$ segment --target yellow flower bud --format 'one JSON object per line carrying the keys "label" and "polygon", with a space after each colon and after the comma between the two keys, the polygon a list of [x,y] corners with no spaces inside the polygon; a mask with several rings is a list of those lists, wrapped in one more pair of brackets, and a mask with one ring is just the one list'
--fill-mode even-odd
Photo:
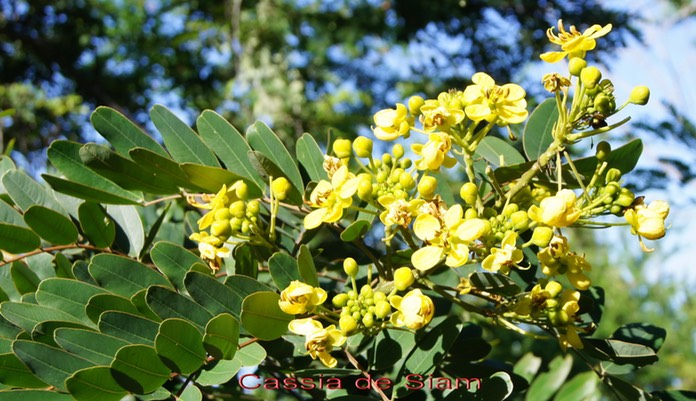
{"label": "yellow flower bud", "polygon": [[552,228],[539,226],[534,229],[532,236],[531,242],[541,248],[547,247],[549,243],[553,237],[553,232]]}
{"label": "yellow flower bud", "polygon": [[523,231],[527,229],[529,224],[529,219],[528,215],[526,211],[516,211],[510,216],[510,220],[513,225],[513,228],[518,231]]}
{"label": "yellow flower bud", "polygon": [[435,194],[437,186],[437,178],[430,176],[425,176],[421,178],[421,179],[418,185],[418,191],[424,199],[431,199]]}
{"label": "yellow flower bud", "polygon": [[583,59],[578,57],[574,57],[570,59],[569,64],[569,71],[571,75],[576,76],[580,76],[582,70],[587,66],[587,62]]}
{"label": "yellow flower bud", "polygon": [[607,96],[601,93],[595,97],[593,104],[596,110],[600,113],[606,115],[610,114],[614,111],[611,106],[611,99]]}
{"label": "yellow flower bud", "polygon": [[644,105],[648,103],[650,95],[650,89],[645,86],[636,86],[631,92],[629,96],[629,102],[638,105]]}
{"label": "yellow flower bud", "polygon": [[354,332],[357,328],[357,322],[349,315],[345,315],[340,317],[339,322],[339,326],[341,331],[344,335],[348,335]]}
{"label": "yellow flower bud", "polygon": [[245,182],[241,181],[237,181],[233,186],[234,189],[235,187],[235,194],[239,199],[243,200],[247,199],[248,195],[248,186]]}
{"label": "yellow flower bud", "polygon": [[397,312],[393,313],[390,320],[392,324],[398,327],[406,327],[415,330],[419,329],[427,325],[431,320],[434,315],[434,305],[431,299],[422,293],[419,289],[415,289],[406,294],[404,297],[395,296],[391,298],[390,302],[393,307],[397,309]]}
{"label": "yellow flower bud", "polygon": [[350,157],[351,153],[351,141],[348,139],[336,139],[333,144],[333,151],[336,157],[343,159],[344,158]]}
{"label": "yellow flower bud", "polygon": [[408,190],[409,190],[415,187],[415,181],[413,177],[409,174],[404,172],[400,175],[399,179],[399,183],[403,189]]}
{"label": "yellow flower bud", "polygon": [[308,313],[313,311],[317,305],[323,304],[327,297],[327,293],[323,289],[306,284],[296,280],[291,282],[289,286],[280,293],[279,306],[283,312],[293,315]]}
{"label": "yellow flower bud", "polygon": [[413,283],[415,279],[413,274],[410,268],[406,267],[402,267],[394,270],[394,284],[398,291],[402,291],[408,288]]}
{"label": "yellow flower bud", "polygon": [[228,220],[232,217],[230,212],[228,208],[223,208],[216,210],[214,213],[214,219],[217,220]]}
{"label": "yellow flower bud", "polygon": [[359,268],[357,263],[353,258],[349,257],[344,260],[343,265],[344,271],[347,275],[351,277],[355,277],[358,274]]}
{"label": "yellow flower bud", "polygon": [[572,225],[580,216],[581,211],[575,206],[576,198],[575,193],[571,190],[567,189],[563,189],[554,196],[548,197],[542,200],[539,207],[532,205],[528,212],[531,219],[549,226],[558,227],[566,227]]}
{"label": "yellow flower bud", "polygon": [[229,236],[231,232],[231,228],[229,220],[217,220],[212,223],[211,228],[211,235],[219,237],[225,237]]}
{"label": "yellow flower bud", "polygon": [[399,159],[403,157],[405,152],[404,149],[404,147],[400,144],[395,144],[392,149],[392,155],[393,153],[395,159]]}
{"label": "yellow flower bud", "polygon": [[291,188],[291,185],[288,180],[284,177],[278,177],[272,181],[271,185],[271,189],[273,194],[275,198],[281,201],[285,200]]}
{"label": "yellow flower bud", "polygon": [[554,298],[560,294],[563,289],[562,285],[559,283],[555,281],[551,281],[546,284],[545,289],[545,290],[550,298]]}
{"label": "yellow flower bud", "polygon": [[580,74],[580,79],[583,85],[588,89],[593,89],[600,82],[602,75],[600,70],[593,66],[583,68]]}
{"label": "yellow flower bud", "polygon": [[349,297],[347,293],[342,293],[337,295],[332,299],[332,303],[335,307],[340,308],[345,307],[348,301],[349,301]]}
{"label": "yellow flower bud", "polygon": [[383,319],[387,317],[391,312],[392,311],[391,306],[387,301],[384,300],[376,302],[375,307],[375,316],[379,318],[379,319]]}
{"label": "yellow flower bud", "polygon": [[413,96],[409,98],[408,103],[409,112],[413,115],[416,116],[420,114],[420,107],[424,105],[425,101],[421,96]]}
{"label": "yellow flower bud", "polygon": [[658,200],[652,202],[647,206],[641,202],[632,209],[627,210],[624,215],[635,233],[647,239],[653,240],[661,238],[665,235],[665,220],[669,213],[669,204],[664,201]]}
{"label": "yellow flower bud", "polygon": [[621,171],[616,168],[612,168],[607,171],[605,178],[605,183],[618,182],[622,175]]}
{"label": "yellow flower bud", "polygon": [[373,142],[371,139],[364,136],[358,136],[353,143],[353,150],[358,157],[365,158],[370,157],[372,153],[373,146]]}
{"label": "yellow flower bud", "polygon": [[368,328],[371,328],[374,324],[374,314],[369,312],[363,316],[362,321],[363,325]]}
{"label": "yellow flower bud", "polygon": [[476,201],[478,194],[478,188],[474,183],[470,182],[466,182],[461,186],[460,191],[460,195],[467,205],[474,205]]}
{"label": "yellow flower bud", "polygon": [[358,185],[357,194],[360,199],[366,201],[370,199],[373,191],[373,186],[370,180],[368,179],[361,179]]}

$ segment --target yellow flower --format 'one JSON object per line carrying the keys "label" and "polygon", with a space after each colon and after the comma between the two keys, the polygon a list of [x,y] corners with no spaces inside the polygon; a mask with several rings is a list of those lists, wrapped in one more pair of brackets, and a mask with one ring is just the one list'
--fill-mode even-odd
{"label": "yellow flower", "polygon": [[414,162],[418,170],[427,170],[438,171],[442,164],[447,168],[453,167],[456,163],[456,159],[448,155],[452,145],[451,138],[448,134],[440,132],[434,132],[429,135],[429,140],[424,144],[416,144],[412,145],[412,150],[418,155],[422,157]]}
{"label": "yellow flower", "polygon": [[341,166],[333,175],[330,182],[324,180],[320,181],[310,195],[309,205],[313,207],[318,208],[307,215],[304,219],[304,225],[307,230],[318,227],[323,222],[330,223],[335,222],[341,219],[343,215],[343,210],[352,204],[352,197],[357,190],[358,186],[360,180],[353,174],[349,172],[346,166]]}
{"label": "yellow flower", "polygon": [[632,226],[632,232],[647,239],[654,240],[661,238],[665,235],[665,220],[669,213],[670,208],[668,203],[664,201],[658,200],[652,202],[646,206],[642,200],[631,209],[626,210],[624,215],[629,224]]}
{"label": "yellow flower", "polygon": [[437,129],[445,132],[449,131],[450,127],[463,121],[466,116],[465,112],[461,108],[459,102],[451,102],[445,94],[441,94],[437,100],[430,99],[425,101],[424,105],[420,107],[421,115],[420,120],[425,131],[433,131]]}
{"label": "yellow flower", "polygon": [[221,259],[230,256],[231,250],[225,246],[223,242],[219,237],[211,235],[204,231],[197,233],[193,233],[189,238],[194,241],[199,242],[198,247],[201,258],[209,262],[209,265],[214,272],[219,269],[222,263]]}
{"label": "yellow flower", "polygon": [[596,39],[605,35],[611,31],[612,25],[608,24],[603,27],[597,24],[593,25],[581,33],[571,24],[569,32],[565,30],[562,20],[558,20],[558,37],[554,33],[554,27],[547,29],[547,36],[551,43],[560,45],[562,51],[558,52],[547,52],[540,55],[541,59],[547,62],[552,63],[560,61],[568,54],[570,58],[577,57],[584,58],[587,51],[592,50],[596,47]]}
{"label": "yellow flower", "polygon": [[290,322],[287,328],[293,333],[306,336],[305,347],[312,359],[318,359],[326,366],[333,369],[337,364],[337,360],[329,354],[336,347],[340,347],[345,343],[346,337],[333,325],[324,328],[320,322],[310,318],[304,319],[297,319]]}
{"label": "yellow flower", "polygon": [[450,267],[458,267],[468,262],[469,252],[468,245],[485,234],[488,229],[486,222],[477,218],[463,220],[463,208],[459,205],[454,205],[440,218],[436,217],[431,214],[421,214],[415,219],[413,228],[416,236],[428,244],[412,254],[411,260],[414,267],[421,271],[425,271],[439,264],[441,260],[445,257],[445,264]]}
{"label": "yellow flower", "polygon": [[576,314],[579,310],[579,304],[580,294],[579,292],[566,289],[560,294],[559,303],[561,306],[559,314],[565,322],[561,326],[556,328],[559,330],[559,341],[561,348],[565,351],[569,347],[580,349],[585,348],[578,334],[578,330],[574,323]]}
{"label": "yellow flower", "polygon": [[398,225],[405,228],[409,225],[412,219],[417,214],[419,207],[425,202],[421,199],[415,199],[408,201],[400,199],[396,199],[392,194],[380,196],[377,201],[386,208],[380,215],[381,222],[387,227],[394,225]]}
{"label": "yellow flower", "polygon": [[289,286],[282,291],[280,295],[279,305],[282,311],[288,314],[294,315],[312,312],[316,306],[322,304],[327,298],[327,294],[325,290],[295,280],[291,282]]}
{"label": "yellow flower", "polygon": [[434,305],[432,300],[418,289],[416,289],[407,293],[403,298],[399,296],[394,296],[390,298],[390,303],[397,311],[392,314],[390,321],[394,326],[401,327],[406,327],[415,330],[419,329],[427,325],[431,320],[434,314]]}
{"label": "yellow flower", "polygon": [[512,231],[507,231],[501,243],[501,248],[492,248],[490,254],[482,262],[482,267],[489,271],[496,272],[500,270],[502,274],[508,274],[510,270],[510,266],[516,265],[522,261],[524,256],[521,250],[516,248],[517,233]]}
{"label": "yellow flower", "polygon": [[187,199],[188,203],[195,207],[211,210],[212,211],[207,213],[198,221],[199,229],[202,230],[210,226],[214,220],[214,212],[220,209],[226,208],[232,203],[240,199],[239,194],[244,194],[248,191],[246,183],[240,180],[235,182],[233,185],[228,188],[223,183],[223,185],[216,195],[212,196],[207,194],[202,197],[203,203],[196,201],[194,197],[190,196]]}
{"label": "yellow flower", "polygon": [[376,127],[372,128],[376,137],[381,140],[388,141],[394,140],[401,136],[407,137],[413,123],[413,117],[408,117],[408,110],[406,106],[402,104],[397,104],[395,109],[384,109],[377,112],[373,117]]}
{"label": "yellow flower", "polygon": [[515,124],[523,122],[527,117],[528,113],[526,109],[527,104],[525,99],[526,93],[523,88],[515,84],[507,84],[500,86],[496,85],[494,80],[488,75],[480,71],[472,76],[472,84],[465,88],[464,95],[467,105],[465,109],[467,117],[476,122],[484,120],[491,123],[496,123],[502,126],[510,124]]}
{"label": "yellow flower", "polygon": [[530,218],[536,222],[555,227],[566,227],[571,225],[580,217],[581,211],[575,207],[576,195],[572,190],[567,189],[563,189],[555,195],[543,199],[538,207],[534,205],[530,207],[528,213]]}

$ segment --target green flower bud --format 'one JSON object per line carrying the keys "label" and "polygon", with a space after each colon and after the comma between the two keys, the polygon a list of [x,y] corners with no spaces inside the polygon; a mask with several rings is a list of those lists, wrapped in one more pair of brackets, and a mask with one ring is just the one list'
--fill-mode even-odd
{"label": "green flower bud", "polygon": [[407,190],[409,190],[415,187],[415,181],[413,177],[409,174],[404,172],[400,175],[399,179],[399,183],[401,187]]}
{"label": "green flower bud", "polygon": [[614,110],[611,107],[611,99],[607,96],[601,93],[595,97],[594,102],[594,106],[597,111],[602,114],[605,115],[611,114]]}
{"label": "green flower bud", "polygon": [[394,284],[398,291],[405,291],[408,287],[412,285],[415,280],[413,273],[410,268],[406,267],[402,267],[394,270]]}
{"label": "green flower bud", "polygon": [[554,299],[547,299],[545,305],[546,309],[553,310],[552,312],[554,312],[556,311],[552,309],[556,309],[559,304],[558,300]]}
{"label": "green flower bud", "polygon": [[247,234],[250,230],[250,225],[249,221],[245,220],[243,220],[242,223],[241,231],[243,234]]}
{"label": "green flower bud", "polygon": [[532,236],[531,242],[541,248],[548,246],[549,243],[553,237],[553,230],[549,227],[543,227],[539,226],[534,229]]}
{"label": "green flower bud", "polygon": [[474,183],[470,182],[466,182],[461,186],[460,191],[460,195],[467,205],[474,205],[478,196],[478,187]]}
{"label": "green flower bud", "polygon": [[583,59],[578,57],[575,57],[570,59],[569,64],[569,71],[571,75],[576,76],[580,76],[582,70],[587,66],[587,62]]}
{"label": "green flower bud", "polygon": [[339,326],[341,331],[344,335],[348,335],[354,332],[357,328],[357,323],[355,318],[351,316],[341,316],[339,320]]}
{"label": "green flower bud", "polygon": [[610,154],[611,152],[611,147],[609,143],[605,141],[602,141],[597,144],[596,151],[596,156],[599,161],[605,161]]}
{"label": "green flower bud", "polygon": [[612,168],[607,171],[605,178],[605,183],[607,184],[611,182],[618,182],[621,177],[622,176],[621,171],[616,168]]}
{"label": "green flower bud", "polygon": [[404,170],[399,168],[397,168],[393,170],[391,174],[390,173],[389,181],[394,184],[398,182],[401,176],[404,172]]}
{"label": "green flower bud", "polygon": [[413,115],[416,116],[420,114],[420,107],[424,105],[425,102],[423,98],[419,96],[413,96],[409,98],[408,103],[409,112]]}
{"label": "green flower bud", "polygon": [[244,217],[246,212],[246,203],[243,201],[239,200],[234,202],[230,205],[229,210],[230,214],[235,217],[240,219]]}
{"label": "green flower bud", "polygon": [[349,301],[349,299],[348,294],[344,293],[343,293],[336,295],[332,300],[333,305],[338,308],[342,308],[342,307],[346,306]]}
{"label": "green flower bud", "polygon": [[638,105],[644,105],[648,103],[650,95],[650,89],[645,86],[636,86],[631,92],[629,96],[629,102]]}
{"label": "green flower bud", "polygon": [[361,320],[362,316],[363,315],[359,312],[361,311],[354,311],[351,315],[351,317],[356,323],[357,326],[357,321]]}
{"label": "green flower bud", "polygon": [[375,303],[379,303],[381,301],[386,301],[387,299],[387,295],[384,293],[380,291],[377,291],[373,293],[373,298],[375,302]]}
{"label": "green flower bud", "polygon": [[479,217],[477,212],[474,208],[470,208],[466,210],[464,214],[464,219],[467,220],[468,220]]}
{"label": "green flower bud", "polygon": [[362,136],[358,136],[355,140],[352,145],[355,153],[357,157],[366,158],[371,156],[373,147],[373,141],[369,138]]}
{"label": "green flower bud", "polygon": [[215,220],[211,225],[211,235],[219,237],[228,237],[231,233],[231,226],[229,220]]}
{"label": "green flower bud", "polygon": [[230,223],[231,231],[236,232],[240,231],[242,227],[242,220],[241,218],[233,217],[230,221]]}
{"label": "green flower bud", "polygon": [[240,181],[236,189],[235,190],[235,194],[238,198],[242,200],[246,200],[248,196],[248,186],[245,182],[241,181]]}
{"label": "green flower bud", "polygon": [[401,168],[406,169],[410,168],[412,165],[412,160],[408,158],[405,158],[400,160],[399,165]]}
{"label": "green flower bud", "polygon": [[358,274],[359,268],[357,263],[353,258],[349,257],[344,260],[343,265],[344,271],[347,275],[351,277],[355,277]]}
{"label": "green flower bud", "polygon": [[610,195],[610,196],[615,194],[620,191],[620,188],[617,182],[610,182],[604,187],[603,192],[605,194]]}
{"label": "green flower bud", "polygon": [[387,166],[391,166],[392,162],[392,157],[390,154],[386,153],[382,155],[382,163]]}
{"label": "green flower bud", "polygon": [[336,139],[333,144],[333,151],[337,158],[345,158],[350,157],[351,153],[351,141],[348,139]]}
{"label": "green flower bud", "polygon": [[437,186],[437,178],[430,176],[423,176],[418,184],[418,191],[424,199],[431,199],[435,194]]}
{"label": "green flower bud", "polygon": [[611,213],[617,216],[621,216],[623,208],[621,206],[614,204],[609,209]]}
{"label": "green flower bud", "polygon": [[392,155],[393,153],[395,159],[400,159],[404,156],[405,150],[404,152],[404,147],[400,144],[394,144],[394,145],[392,148]]}
{"label": "green flower bud", "polygon": [[600,82],[602,75],[600,70],[593,66],[583,68],[580,74],[580,79],[582,83],[585,87],[589,89],[593,89]]}
{"label": "green flower bud", "polygon": [[289,192],[291,188],[291,185],[288,180],[284,177],[279,177],[272,181],[271,186],[271,190],[274,197],[280,201],[282,201],[286,199]]}
{"label": "green flower bud", "polygon": [[373,294],[373,290],[371,286],[368,284],[366,284],[362,286],[360,290],[360,295],[362,295],[365,299],[370,298],[371,298]]}
{"label": "green flower bud", "polygon": [[511,215],[519,210],[519,206],[517,204],[513,203],[509,204],[503,209],[502,215],[506,217],[510,217]]}
{"label": "green flower bud", "polygon": [[254,216],[258,215],[260,208],[260,203],[257,199],[247,202],[246,207],[246,212],[252,216]]}
{"label": "green flower bud", "polygon": [[629,190],[626,188],[621,188],[620,193],[616,200],[615,199],[614,204],[623,207],[628,207],[633,203],[635,199],[635,195]]}
{"label": "green flower bud", "polygon": [[349,297],[349,299],[353,300],[357,299],[357,293],[353,290],[349,290],[347,293]]}
{"label": "green flower bud", "polygon": [[516,211],[510,216],[510,220],[515,231],[523,231],[527,229],[529,224],[529,219],[528,215],[526,211]]}
{"label": "green flower bud", "polygon": [[391,307],[388,301],[383,300],[376,303],[374,312],[376,316],[380,319],[385,319],[391,312]]}

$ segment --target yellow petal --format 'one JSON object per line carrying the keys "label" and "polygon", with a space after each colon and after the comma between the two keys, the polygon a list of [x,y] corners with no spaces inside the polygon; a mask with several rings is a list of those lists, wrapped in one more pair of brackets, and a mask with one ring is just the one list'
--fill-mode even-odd
{"label": "yellow petal", "polygon": [[412,254],[411,261],[415,268],[421,271],[425,271],[433,267],[438,264],[444,255],[444,249],[440,247],[432,246],[427,246],[418,250]]}
{"label": "yellow petal", "polygon": [[441,229],[441,226],[439,220],[433,216],[429,214],[420,214],[416,219],[413,226],[414,232],[418,238],[422,240],[429,241],[435,238]]}
{"label": "yellow petal", "polygon": [[461,240],[467,242],[473,241],[483,235],[486,229],[486,225],[484,221],[477,218],[464,221],[457,229],[456,233],[456,237]]}
{"label": "yellow petal", "polygon": [[448,229],[451,229],[461,222],[463,215],[463,209],[461,205],[457,204],[448,209],[443,218],[445,225]]}
{"label": "yellow petal", "polygon": [[327,210],[328,209],[322,208],[315,210],[308,214],[304,219],[304,225],[306,229],[310,230],[315,228],[321,225],[325,216],[326,216]]}
{"label": "yellow petal", "polygon": [[561,61],[567,54],[567,52],[547,52],[542,54],[541,53],[540,58],[544,61],[550,63],[555,63]]}
{"label": "yellow petal", "polygon": [[326,366],[330,368],[334,368],[337,364],[337,360],[328,353],[326,352],[319,352],[318,355],[321,362]]}
{"label": "yellow petal", "polygon": [[293,333],[306,336],[316,332],[322,330],[322,326],[321,323],[311,318],[307,318],[303,319],[296,319],[291,321],[288,325],[288,329]]}

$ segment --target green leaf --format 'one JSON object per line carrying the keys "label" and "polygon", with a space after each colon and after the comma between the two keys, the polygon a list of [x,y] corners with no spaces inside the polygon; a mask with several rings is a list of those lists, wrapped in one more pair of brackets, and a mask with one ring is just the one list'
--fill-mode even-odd
{"label": "green leaf", "polygon": [[233,275],[226,278],[225,285],[230,288],[232,292],[226,302],[231,310],[232,315],[239,318],[241,315],[242,305],[246,297],[254,293],[264,291],[272,291],[271,288],[250,277],[242,275]]}
{"label": "green leaf", "polygon": [[221,313],[230,313],[239,317],[239,311],[238,306],[234,302],[236,294],[234,290],[208,274],[204,274],[199,272],[191,271],[186,275],[185,284],[185,289],[191,297],[195,301],[202,306],[212,314],[217,315]]}
{"label": "green leaf", "polygon": [[[42,381],[13,353],[0,354],[0,382],[6,386],[26,388],[45,388],[49,386]],[[0,396],[0,400],[2,400],[2,396]]]}
{"label": "green leaf", "polygon": [[87,185],[46,174],[42,174],[42,178],[57,192],[77,198],[93,202],[115,204],[129,205],[134,204],[139,204],[141,199],[134,195],[121,196],[107,190],[98,189]]}
{"label": "green leaf", "polygon": [[[69,141],[59,141],[52,142],[47,151],[48,158],[51,162],[69,181],[64,180],[54,177],[50,180],[46,179],[52,187],[60,192],[72,195],[82,192],[86,192],[94,197],[108,195],[119,203],[125,203],[125,200],[135,204],[142,201],[142,195],[128,191],[120,187],[111,181],[101,176],[83,164],[79,154],[82,144]],[[67,185],[59,185],[70,181],[80,185],[80,188],[76,189],[72,192],[65,191]],[[100,202],[103,200],[95,199],[88,199]],[[47,205],[41,204],[44,206],[51,207]],[[45,178],[47,175],[41,175]]]}
{"label": "green leaf", "polygon": [[37,249],[41,244],[40,237],[31,230],[23,227],[4,223],[0,223],[0,249],[1,249],[13,254],[18,254],[28,252]]}
{"label": "green leaf", "polygon": [[162,319],[175,318],[183,319],[191,322],[202,332],[212,316],[207,310],[192,300],[174,291],[164,287],[158,286],[152,286],[147,289],[146,301],[151,310]]}
{"label": "green leaf", "polygon": [[191,383],[189,383],[181,394],[178,398],[178,400],[183,401],[202,401],[203,395],[200,389]]}
{"label": "green leaf", "polygon": [[10,322],[30,333],[36,325],[46,322],[65,322],[69,323],[82,324],[80,320],[69,314],[60,310],[40,305],[27,303],[9,302],[5,302],[0,305],[0,314]]}
{"label": "green leaf", "polygon": [[142,290],[154,285],[166,286],[170,286],[166,278],[155,271],[140,263],[132,259],[120,256],[109,254],[100,254],[93,257],[89,267],[89,273],[97,282],[103,288],[116,294],[129,298],[138,291]]}
{"label": "green leaf", "polygon": [[[271,177],[275,179],[279,177],[284,177],[289,180],[286,169],[285,171],[280,167],[270,158],[261,152],[257,151],[250,151],[248,154],[248,161],[257,171],[265,182],[269,182]],[[302,205],[302,190],[292,185],[285,201],[288,203],[295,205]],[[288,182],[292,184],[292,180]]]}
{"label": "green leaf", "polygon": [[140,217],[137,210],[134,206],[116,205],[107,205],[107,212],[116,223],[117,235],[116,239],[118,244],[126,248],[129,255],[134,257],[138,255],[143,248],[145,240],[144,228]]}
{"label": "green leaf", "polygon": [[511,279],[507,276],[499,273],[484,273],[476,272],[469,275],[470,284],[480,290],[489,292],[495,294],[507,296],[514,296],[521,292],[521,288]]}
{"label": "green leaf", "polygon": [[267,354],[265,350],[261,345],[256,342],[254,342],[242,347],[238,350],[235,356],[234,360],[239,362],[243,367],[251,367],[258,366],[266,358]]}
{"label": "green leaf", "polygon": [[82,162],[87,166],[100,175],[112,181],[121,187],[127,190],[135,190],[155,194],[173,194],[178,192],[178,187],[171,182],[159,180],[155,174],[131,160],[111,151],[108,147],[92,143],[89,143],[82,146],[79,152]]}
{"label": "green leaf", "polygon": [[236,360],[223,360],[217,361],[214,365],[203,370],[196,380],[197,383],[204,386],[210,386],[223,384],[233,379],[242,366],[240,361]]}
{"label": "green leaf", "polygon": [[211,110],[205,110],[198,118],[196,123],[200,135],[202,139],[216,154],[220,160],[224,163],[227,170],[235,172],[241,176],[253,181],[259,188],[265,186],[264,181],[250,168],[247,157],[247,153],[251,149],[244,138],[239,131],[220,115]]}
{"label": "green leaf", "polygon": [[137,259],[141,260],[145,257],[150,249],[150,247],[158,234],[161,227],[173,203],[174,202],[168,202],[165,208],[159,211],[159,215],[155,222],[151,226],[145,239],[143,245]]}
{"label": "green leaf", "polygon": [[212,193],[216,193],[221,190],[222,185],[227,185],[228,188],[239,179],[247,184],[250,198],[262,197],[261,189],[257,186],[255,182],[230,171],[221,168],[189,163],[180,164],[181,169],[186,175],[189,181],[196,183],[196,185],[201,187],[207,192]]}
{"label": "green leaf", "polygon": [[[624,176],[635,168],[643,150],[643,145],[641,139],[635,139],[616,149],[613,149],[605,161],[608,163],[605,172],[612,168],[617,168]],[[584,181],[588,181],[594,173],[598,162],[596,156],[592,156],[574,160],[573,163],[580,175],[583,176]],[[564,180],[577,186],[577,180],[571,172],[571,168],[568,164],[563,164]]]}
{"label": "green leaf", "polygon": [[323,168],[324,154],[315,140],[310,134],[305,133],[296,141],[296,155],[297,159],[304,167],[312,181],[327,180],[327,173]]}
{"label": "green leaf", "polygon": [[43,344],[30,341],[18,340],[13,343],[13,351],[17,357],[31,369],[37,377],[46,383],[59,389],[65,391],[65,380],[78,370],[93,366],[93,363],[85,359],[56,348]]}
{"label": "green leaf", "polygon": [[4,390],[0,392],[0,401],[14,401],[18,400],[25,401],[73,401],[73,399],[70,395],[52,391],[40,390]]}
{"label": "green leaf", "polygon": [[488,136],[483,138],[476,149],[476,154],[482,157],[494,167],[498,167],[502,165],[512,165],[525,162],[524,157],[513,147],[503,140],[496,137]]}
{"label": "green leaf", "polygon": [[619,378],[612,375],[606,375],[604,378],[604,382],[610,387],[619,395],[620,401],[659,401],[659,399],[651,395]]}
{"label": "green leaf", "polygon": [[161,181],[175,186],[184,188],[195,191],[202,191],[203,189],[188,180],[185,173],[181,169],[179,164],[169,158],[142,148],[134,148],[129,153],[130,157],[141,167],[147,170],[154,175]]}
{"label": "green leaf", "polygon": [[257,292],[246,297],[242,305],[241,320],[242,324],[250,334],[260,339],[269,341],[280,337],[287,332],[289,323],[294,317],[283,312],[278,305],[279,299],[279,295],[274,292]]}
{"label": "green leaf", "polygon": [[[467,400],[476,401],[502,401],[507,399],[512,393],[514,389],[512,379],[507,372],[501,371],[493,374],[489,377],[480,379],[479,378],[469,379],[458,383],[459,387],[448,394],[443,400],[446,401],[463,401]],[[471,392],[474,388],[476,392]]]}
{"label": "green leaf", "polygon": [[24,219],[28,226],[37,234],[50,243],[57,245],[65,245],[76,242],[78,238],[78,233],[77,229],[71,220],[60,213],[48,208],[38,205],[34,205],[25,210]]}
{"label": "green leaf", "polygon": [[364,220],[356,220],[343,230],[340,235],[341,240],[345,242],[351,242],[357,240],[361,238],[368,232],[371,227],[370,221]]}
{"label": "green leaf", "polygon": [[696,400],[696,392],[692,391],[673,390],[671,391],[659,391],[651,393],[651,395],[663,401],[691,401]]}
{"label": "green leaf", "polygon": [[602,360],[609,360],[618,364],[631,364],[637,366],[644,366],[656,362],[658,358],[654,350],[646,345],[638,344],[612,339],[601,339],[587,338],[582,340],[586,347],[583,351],[596,358]]}
{"label": "green leaf", "polygon": [[269,270],[272,278],[278,288],[282,290],[288,287],[293,280],[302,281],[298,267],[297,261],[291,256],[285,253],[277,252],[268,260]]}
{"label": "green leaf", "polygon": [[415,347],[404,363],[400,371],[400,376],[410,373],[425,375],[431,372],[444,358],[455,341],[460,331],[461,326],[461,322],[457,316],[450,316],[433,328],[424,336],[418,340]]}
{"label": "green leaf", "polygon": [[554,398],[554,401],[581,401],[591,399],[596,394],[598,381],[597,375],[593,372],[584,372],[576,375],[562,386]]}
{"label": "green leaf", "polygon": [[151,320],[131,314],[114,311],[106,311],[100,316],[99,325],[99,331],[105,334],[113,336],[130,343],[149,345],[154,345],[154,340],[158,331],[159,325]]}
{"label": "green leaf", "polygon": [[533,378],[537,373],[542,363],[542,358],[535,355],[531,352],[528,352],[521,358],[515,363],[513,370],[514,373],[524,378],[529,382],[531,382]]}
{"label": "green leaf", "polygon": [[106,248],[111,246],[115,238],[115,225],[104,209],[100,204],[93,202],[84,202],[79,207],[78,212],[81,228],[85,235],[94,246],[98,248]]}
{"label": "green leaf", "polygon": [[314,287],[319,287],[319,284],[317,272],[311,252],[308,246],[304,244],[302,244],[299,249],[297,259],[298,257],[298,269],[303,281],[308,284]]}
{"label": "green leaf", "polygon": [[66,386],[71,395],[78,401],[119,401],[129,393],[112,377],[111,370],[108,366],[96,366],[77,371],[70,377],[66,381]]}
{"label": "green leaf", "polygon": [[667,333],[665,329],[646,323],[633,323],[620,326],[611,336],[611,338],[625,342],[643,345],[651,348],[654,352],[658,352],[665,340]]}
{"label": "green leaf", "polygon": [[0,222],[14,225],[19,226],[26,227],[26,224],[23,219],[21,214],[14,208],[4,201],[0,200]]}
{"label": "green leaf", "polygon": [[18,170],[11,170],[2,175],[2,182],[8,194],[19,208],[26,211],[30,207],[34,205],[40,205],[54,210],[66,215],[66,213],[56,199],[42,186],[37,182],[28,176],[24,171]]}
{"label": "green leaf", "polygon": [[135,306],[139,314],[153,321],[157,322],[161,322],[162,320],[150,307],[147,302],[147,293],[148,289],[143,289],[135,294],[130,298],[130,302]]}
{"label": "green leaf", "polygon": [[531,401],[544,401],[549,400],[565,381],[572,367],[573,361],[571,355],[564,355],[566,357],[558,356],[549,363],[549,370],[538,375],[536,379],[531,384],[529,388],[525,399]]}
{"label": "green leaf", "polygon": [[236,246],[233,251],[233,257],[235,261],[235,273],[239,275],[244,275],[255,279],[258,274],[258,262],[254,254],[252,246],[247,243],[243,243],[243,244]]}
{"label": "green leaf", "polygon": [[180,246],[170,242],[160,241],[154,245],[150,253],[150,257],[155,265],[174,285],[176,289],[180,290],[184,288],[184,278],[194,265],[204,263],[201,259],[193,253]]}
{"label": "green leaf", "polygon": [[190,162],[209,166],[220,167],[219,163],[214,154],[191,128],[177,117],[169,110],[161,105],[156,105],[150,110],[150,115],[153,123],[162,136],[163,140],[173,159],[180,163]]}
{"label": "green leaf", "polygon": [[403,363],[415,346],[416,342],[416,337],[414,333],[408,331],[396,330],[383,330],[376,338],[376,345],[373,350],[374,354],[372,359],[376,370],[384,370],[396,366],[403,366]]}
{"label": "green leaf", "polygon": [[276,166],[280,168],[284,175],[291,183],[294,188],[301,193],[304,188],[303,182],[297,164],[276,134],[263,122],[257,121],[247,129],[246,136],[248,141],[252,148],[270,159]]}
{"label": "green leaf", "polygon": [[118,311],[137,315],[139,312],[129,299],[118,295],[103,293],[92,296],[89,300],[85,308],[85,312],[90,320],[95,323],[98,323],[102,313],[106,311]]}
{"label": "green leaf", "polygon": [[88,318],[85,309],[88,302],[94,295],[106,293],[105,289],[75,280],[59,278],[50,278],[41,282],[36,293],[36,299],[38,304],[54,308],[70,314],[88,326],[94,326],[93,322]]}
{"label": "green leaf", "polygon": [[130,345],[120,349],[111,365],[111,373],[116,382],[128,391],[138,394],[144,394],[152,392],[156,390],[169,379],[170,371],[159,358],[154,348],[146,345]]}
{"label": "green leaf", "polygon": [[239,322],[230,314],[223,313],[218,315],[209,322],[205,329],[205,334],[203,338],[203,345],[208,353],[216,359],[224,359],[229,360],[233,359],[236,353],[239,339]]}
{"label": "green leaf", "polygon": [[149,149],[151,151],[166,157],[167,155],[163,148],[152,138],[141,130],[140,128],[116,110],[108,107],[100,106],[91,114],[90,119],[93,126],[121,155],[126,156],[131,149],[138,147]]}
{"label": "green leaf", "polygon": [[88,330],[71,328],[60,328],[54,331],[54,337],[58,345],[66,351],[72,354],[77,355],[92,362],[97,365],[108,365],[112,362],[113,358],[119,349],[129,344],[128,342],[112,336]]}
{"label": "green leaf", "polygon": [[553,141],[553,127],[558,119],[558,110],[555,98],[548,98],[541,102],[532,112],[525,126],[522,139],[525,154],[529,160],[535,160],[546,151],[548,147]]}
{"label": "green leaf", "polygon": [[39,285],[40,281],[39,277],[28,267],[20,261],[16,261],[11,264],[10,269],[10,275],[16,289],[19,294],[23,295],[28,293],[35,292]]}
{"label": "green leaf", "polygon": [[182,374],[187,375],[195,371],[202,366],[206,359],[206,351],[203,346],[203,337],[200,331],[186,320],[175,318],[171,318],[163,321],[160,325],[159,331],[155,340],[155,349],[160,358],[171,370]]}

